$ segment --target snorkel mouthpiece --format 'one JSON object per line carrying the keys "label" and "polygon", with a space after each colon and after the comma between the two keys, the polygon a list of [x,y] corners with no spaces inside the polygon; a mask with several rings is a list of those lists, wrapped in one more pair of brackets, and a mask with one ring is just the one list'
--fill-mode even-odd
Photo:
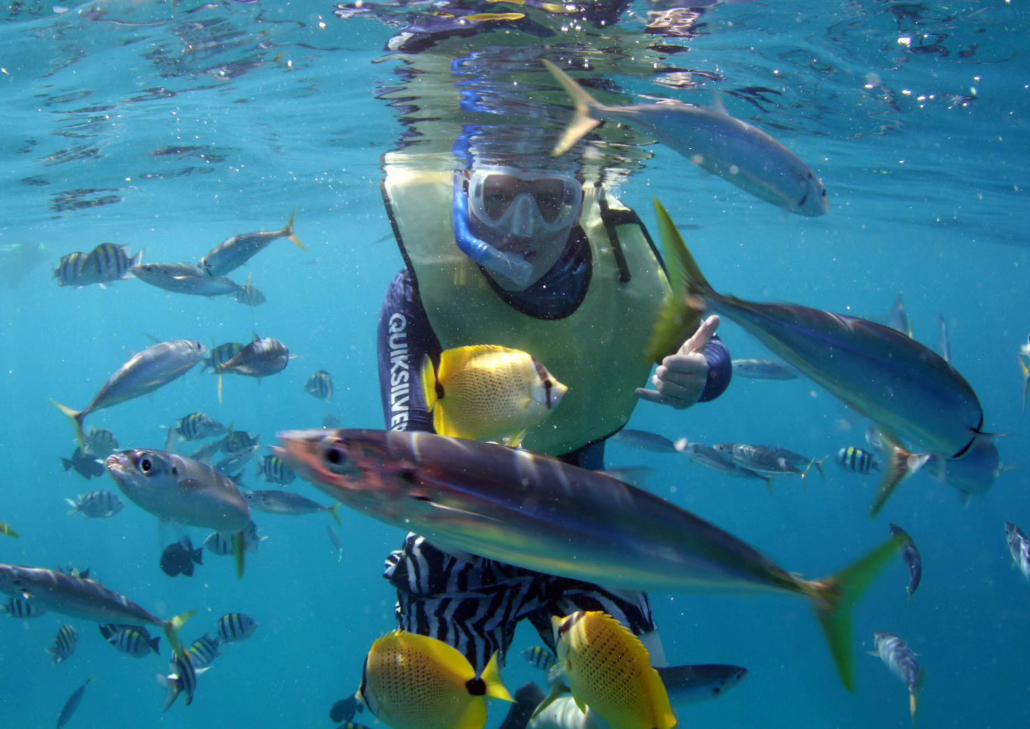
{"label": "snorkel mouthpiece", "polygon": [[532,267],[528,261],[513,254],[504,253],[488,243],[478,238],[471,232],[469,219],[468,202],[464,187],[464,179],[461,172],[455,172],[452,213],[454,233],[458,248],[473,261],[492,272],[502,275],[520,286],[529,285],[532,275]]}

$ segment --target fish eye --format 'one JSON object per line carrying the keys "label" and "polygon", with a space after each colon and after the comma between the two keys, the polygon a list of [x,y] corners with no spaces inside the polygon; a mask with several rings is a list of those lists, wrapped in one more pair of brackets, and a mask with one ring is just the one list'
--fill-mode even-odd
{"label": "fish eye", "polygon": [[139,462],[139,468],[142,473],[146,474],[150,472],[153,468],[153,464],[150,458],[144,457]]}
{"label": "fish eye", "polygon": [[343,473],[346,469],[349,460],[343,448],[339,445],[337,439],[328,439],[324,442],[322,456],[328,470],[338,474]]}

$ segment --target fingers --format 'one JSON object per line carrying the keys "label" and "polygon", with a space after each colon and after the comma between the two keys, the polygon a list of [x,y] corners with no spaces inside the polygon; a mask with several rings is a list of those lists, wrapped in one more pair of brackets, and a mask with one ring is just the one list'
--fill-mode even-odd
{"label": "fingers", "polygon": [[717,330],[721,322],[720,316],[714,315],[704,320],[700,325],[695,333],[683,344],[678,353],[680,355],[692,353],[698,353],[703,351],[708,342]]}
{"label": "fingers", "polygon": [[651,390],[643,388],[636,388],[636,394],[640,399],[657,404],[664,405],[669,404],[669,400],[656,390]]}

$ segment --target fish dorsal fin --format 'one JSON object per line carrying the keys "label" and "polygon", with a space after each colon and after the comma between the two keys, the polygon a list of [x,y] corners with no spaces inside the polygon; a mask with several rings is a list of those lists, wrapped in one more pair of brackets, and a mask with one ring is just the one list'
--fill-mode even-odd
{"label": "fish dorsal fin", "polygon": [[730,116],[725,104],[723,96],[721,92],[716,91],[713,96],[713,102],[712,100],[711,110],[716,113],[725,116]]}
{"label": "fish dorsal fin", "polygon": [[258,333],[256,332],[252,332],[253,336],[253,341],[259,341],[260,339],[260,337]]}

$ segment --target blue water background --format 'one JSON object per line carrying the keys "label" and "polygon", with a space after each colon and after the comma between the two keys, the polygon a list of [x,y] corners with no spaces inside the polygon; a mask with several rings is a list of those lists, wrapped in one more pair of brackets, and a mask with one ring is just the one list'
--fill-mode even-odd
{"label": "blue water background", "polygon": [[[379,156],[395,142],[400,126],[373,94],[392,75],[391,63],[373,64],[391,31],[373,20],[337,21],[328,2],[223,4],[188,15],[183,6],[119,2],[88,5],[60,15],[32,3],[0,25],[0,86],[5,110],[0,132],[0,244],[40,242],[49,259],[16,286],[0,289],[0,516],[23,535],[0,541],[0,560],[16,564],[81,567],[161,616],[199,610],[182,634],[191,641],[229,610],[249,613],[261,623],[253,640],[230,648],[201,679],[195,703],[160,714],[164,694],[151,677],[166,666],[164,656],[133,661],[105,645],[93,625],[79,621],[80,648],[57,668],[44,651],[65,619],[51,613],[31,622],[0,618],[0,718],[19,729],[53,726],[62,703],[87,675],[95,678],[71,727],[329,726],[328,708],[357,687],[362,659],[373,640],[392,628],[394,595],[378,573],[403,533],[351,512],[342,512],[345,559],[339,564],[326,536],[327,516],[260,518],[267,539],[238,582],[229,560],[208,555],[194,579],[169,579],[157,567],[161,547],[155,518],[130,504],[111,521],[68,516],[64,498],[114,484],[63,472],[58,459],[72,451],[72,429],[46,398],[83,408],[115,369],[153,337],[246,342],[253,332],[282,339],[299,358],[266,382],[229,377],[219,406],[215,378],[196,371],[154,394],[93,415],[86,425],[112,429],[124,447],[162,447],[165,425],[196,409],[259,434],[268,445],[278,429],[318,427],[330,408],[349,427],[381,427],[374,331],[382,293],[401,264],[378,193]],[[875,583],[855,613],[858,652],[872,649],[873,630],[893,631],[908,641],[927,670],[920,725],[927,727],[1025,727],[1030,716],[1030,585],[1011,565],[1002,528],[1007,519],[1030,529],[1026,424],[1016,352],[1028,332],[1028,113],[1027,13],[1015,3],[985,2],[923,7],[937,25],[906,28],[896,2],[853,2],[749,4],[719,7],[706,16],[709,34],[691,42],[690,65],[723,73],[728,88],[762,85],[783,93],[766,112],[732,98],[729,111],[765,127],[817,170],[830,191],[831,214],[807,221],[760,203],[664,149],[620,193],[654,229],[651,197],[662,197],[714,287],[753,300],[782,300],[870,318],[882,318],[902,291],[918,340],[936,347],[939,314],[950,324],[953,362],[978,392],[987,415],[985,429],[1012,434],[997,441],[1003,463],[1018,466],[965,508],[956,492],[922,473],[903,485],[878,520],[866,517],[877,483],[827,465],[825,481],[780,479],[771,497],[760,483],[731,480],[682,460],[610,445],[609,466],[651,465],[649,489],[745,538],[789,570],[815,577],[834,572],[886,537],[888,521],[907,528],[923,552],[925,583],[909,605],[900,560]],[[844,691],[803,599],[702,595],[652,595],[671,663],[735,663],[750,668],[748,680],[723,699],[691,708],[684,727],[909,727],[906,690],[878,659],[859,654],[857,693]],[[631,426],[702,442],[770,443],[819,457],[862,443],[865,424],[810,382],[737,381],[720,400],[682,413],[642,404]],[[78,290],[57,287],[49,272],[61,255],[109,240],[144,250],[148,261],[194,261],[230,234],[280,228],[294,207],[306,254],[282,240],[245,268],[269,300],[262,308],[168,294],[135,281]],[[504,677],[510,688],[539,676],[517,654],[536,640],[528,625],[520,631]],[[336,379],[332,408],[302,392],[307,378],[322,367]],[[735,357],[764,356],[761,346],[727,322],[720,331]],[[911,52],[925,33],[944,32],[950,54]],[[117,204],[59,211],[74,189],[89,201],[117,195]],[[154,157],[159,148],[194,145],[207,153]],[[707,104],[709,89],[679,94],[680,99]],[[329,502],[311,487],[298,482],[295,491]],[[506,707],[493,705],[490,726],[497,726]],[[871,73],[883,84],[866,90]]]}

